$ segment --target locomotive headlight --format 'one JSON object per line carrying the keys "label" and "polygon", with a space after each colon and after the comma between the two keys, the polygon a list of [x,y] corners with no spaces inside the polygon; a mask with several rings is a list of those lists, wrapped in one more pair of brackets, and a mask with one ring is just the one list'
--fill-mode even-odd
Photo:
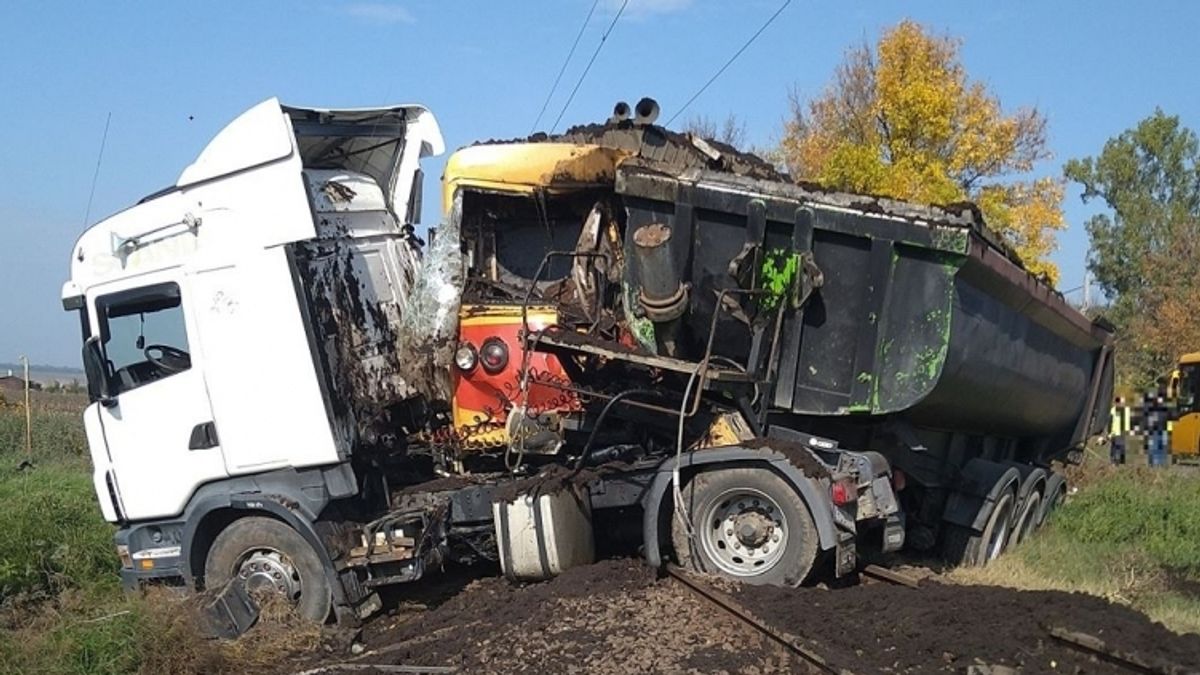
{"label": "locomotive headlight", "polygon": [[497,374],[507,366],[509,358],[508,347],[501,339],[494,337],[486,339],[481,347],[479,359],[485,371],[491,374]]}
{"label": "locomotive headlight", "polygon": [[475,347],[469,343],[463,342],[456,351],[454,359],[457,367],[464,372],[468,372],[474,369],[477,363],[478,359],[477,353]]}

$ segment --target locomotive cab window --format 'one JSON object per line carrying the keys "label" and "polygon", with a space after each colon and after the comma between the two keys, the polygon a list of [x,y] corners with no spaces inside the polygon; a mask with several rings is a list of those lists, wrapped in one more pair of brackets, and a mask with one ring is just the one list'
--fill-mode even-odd
{"label": "locomotive cab window", "polygon": [[101,339],[106,366],[115,394],[128,391],[189,369],[191,363],[179,288],[176,283],[166,283],[101,296],[96,302],[101,332]]}

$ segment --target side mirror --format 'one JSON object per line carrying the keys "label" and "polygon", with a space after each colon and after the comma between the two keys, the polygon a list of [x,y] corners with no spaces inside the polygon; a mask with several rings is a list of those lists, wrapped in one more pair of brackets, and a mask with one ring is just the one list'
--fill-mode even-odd
{"label": "side mirror", "polygon": [[99,336],[92,336],[85,341],[82,351],[82,359],[86,377],[89,400],[107,406],[113,405],[116,400],[111,394],[111,389]]}
{"label": "side mirror", "polygon": [[423,170],[419,168],[414,173],[412,186],[410,191],[408,209],[408,219],[411,224],[420,224],[421,220],[421,213],[423,206],[423,187],[424,177]]}

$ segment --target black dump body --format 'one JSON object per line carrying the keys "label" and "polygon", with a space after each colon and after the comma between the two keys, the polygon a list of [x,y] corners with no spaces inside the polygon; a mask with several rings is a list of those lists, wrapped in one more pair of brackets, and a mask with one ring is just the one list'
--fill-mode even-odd
{"label": "black dump body", "polygon": [[[626,210],[626,233],[657,222],[671,227],[670,255],[675,271],[691,288],[682,336],[687,359],[704,352],[720,290],[767,283],[795,254],[809,252],[821,283],[800,307],[786,306],[775,350],[778,355],[772,398],[775,409],[813,420],[847,424],[895,421],[908,427],[970,436],[1000,438],[1036,447],[1041,459],[1075,446],[1105,426],[1112,383],[1111,330],[1086,318],[1046,284],[1026,272],[970,205],[934,207],[841,193],[697,168],[668,172],[635,160],[619,167],[615,186]],[[713,352],[745,364],[750,349],[748,325],[764,307],[761,298],[738,317],[723,309],[718,320]],[[634,288],[642,284],[631,265],[626,279]],[[635,255],[633,237],[625,238],[626,259]]]}

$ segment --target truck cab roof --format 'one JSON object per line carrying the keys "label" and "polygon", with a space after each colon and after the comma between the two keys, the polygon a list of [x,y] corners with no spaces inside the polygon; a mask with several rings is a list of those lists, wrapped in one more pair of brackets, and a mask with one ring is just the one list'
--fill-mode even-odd
{"label": "truck cab roof", "polygon": [[245,111],[217,133],[192,163],[183,170],[173,186],[147,196],[134,205],[89,227],[78,239],[72,253],[70,281],[63,288],[64,303],[96,283],[186,263],[197,259],[236,256],[237,252],[312,238],[317,230],[304,173],[309,170],[338,171],[376,183],[397,224],[413,223],[419,216],[419,159],[444,152],[444,142],[435,118],[425,107],[409,103],[372,108],[341,109],[288,106],[273,97]]}

